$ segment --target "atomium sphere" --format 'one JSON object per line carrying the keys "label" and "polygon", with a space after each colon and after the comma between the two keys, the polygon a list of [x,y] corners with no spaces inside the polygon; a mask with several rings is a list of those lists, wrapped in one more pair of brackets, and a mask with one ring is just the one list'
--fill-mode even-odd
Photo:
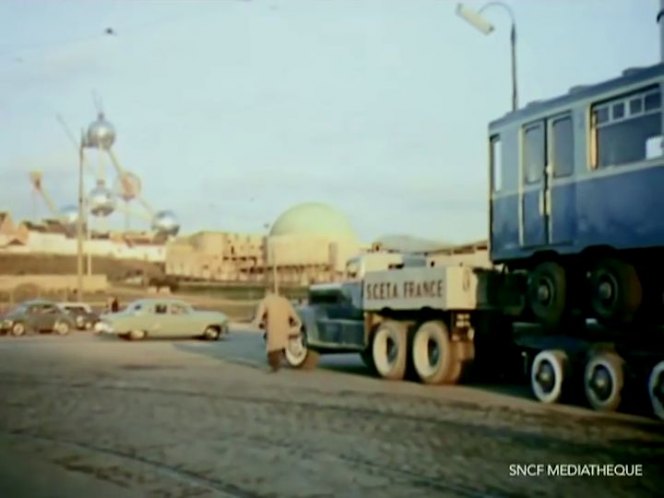
{"label": "atomium sphere", "polygon": [[152,229],[162,234],[175,236],[179,231],[180,225],[174,213],[168,210],[160,211],[154,216],[152,224]]}
{"label": "atomium sphere", "polygon": [[128,202],[140,196],[142,185],[140,178],[132,172],[125,172],[115,180],[114,191],[117,196]]}
{"label": "atomium sphere", "polygon": [[97,185],[89,194],[88,198],[91,214],[100,217],[105,217],[113,213],[115,206],[115,199],[111,191],[103,185]]}
{"label": "atomium sphere", "polygon": [[78,207],[73,205],[67,205],[62,208],[60,212],[61,218],[65,224],[65,225],[69,226],[73,226],[77,224],[79,212],[78,211]]}
{"label": "atomium sphere", "polygon": [[108,150],[113,144],[116,137],[116,133],[114,127],[105,118],[103,113],[100,113],[97,119],[89,125],[87,132],[87,138],[86,142],[88,146]]}

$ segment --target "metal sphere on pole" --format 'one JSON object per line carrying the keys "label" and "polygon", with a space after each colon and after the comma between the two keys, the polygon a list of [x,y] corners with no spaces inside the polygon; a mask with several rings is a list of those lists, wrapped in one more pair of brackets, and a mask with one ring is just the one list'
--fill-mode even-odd
{"label": "metal sphere on pole", "polygon": [[511,69],[512,91],[512,111],[518,110],[517,68],[517,63],[516,44],[517,40],[515,16],[511,8],[506,4],[502,2],[489,2],[476,11],[467,7],[462,4],[457,5],[456,13],[470,24],[481,32],[486,35],[490,34],[494,29],[493,25],[484,18],[482,14],[487,8],[494,7],[500,7],[506,10],[511,20],[511,30],[510,34],[511,52]]}

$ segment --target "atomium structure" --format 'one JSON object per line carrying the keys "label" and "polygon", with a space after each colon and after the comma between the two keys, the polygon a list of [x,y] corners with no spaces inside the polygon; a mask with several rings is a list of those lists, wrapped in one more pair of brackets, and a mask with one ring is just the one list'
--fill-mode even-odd
{"label": "atomium structure", "polygon": [[[143,213],[139,217],[148,218],[152,229],[159,234],[173,236],[179,232],[180,226],[174,213],[169,210],[155,211],[149,203],[141,196],[142,190],[142,183],[138,175],[123,168],[113,149],[117,136],[114,126],[106,118],[99,105],[97,119],[90,124],[85,135],[85,148],[96,149],[99,157],[99,168],[97,184],[89,196],[90,202],[90,213],[95,216],[102,217],[108,216],[118,208],[118,199],[124,202],[124,210],[128,220],[129,214],[138,214],[130,208],[129,204],[136,201],[142,205]],[[116,178],[112,189],[106,185],[103,163],[103,156],[108,157],[115,170]]]}
{"label": "atomium structure", "polygon": [[[59,115],[58,119],[80,154],[86,176],[91,175],[95,177],[94,186],[82,200],[85,213],[84,220],[89,229],[92,217],[102,224],[115,213],[120,212],[125,214],[125,230],[129,230],[129,219],[133,216],[144,221],[159,238],[174,236],[179,232],[180,225],[174,212],[167,209],[155,210],[142,196],[142,181],[137,174],[123,168],[113,148],[117,139],[117,133],[115,128],[102,111],[100,101],[96,100],[97,116],[89,125],[78,142]],[[74,205],[66,205],[59,210],[42,186],[42,172],[35,171],[30,173],[30,179],[35,191],[43,197],[53,215],[69,228],[75,227],[79,216],[78,207]],[[115,174],[114,178],[107,179],[106,169],[109,162]]]}

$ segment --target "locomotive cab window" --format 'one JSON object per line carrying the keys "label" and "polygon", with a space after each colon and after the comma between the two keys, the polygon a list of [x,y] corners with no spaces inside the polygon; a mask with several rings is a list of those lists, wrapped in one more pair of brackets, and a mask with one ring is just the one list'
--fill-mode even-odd
{"label": "locomotive cab window", "polygon": [[490,159],[491,169],[492,189],[495,193],[502,189],[502,170],[501,143],[499,135],[493,135],[490,140]]}
{"label": "locomotive cab window", "polygon": [[652,146],[662,141],[662,122],[661,91],[658,85],[635,92],[631,94],[593,105],[591,109],[591,167],[596,168],[603,168],[624,165],[658,157],[662,155],[662,151]]}

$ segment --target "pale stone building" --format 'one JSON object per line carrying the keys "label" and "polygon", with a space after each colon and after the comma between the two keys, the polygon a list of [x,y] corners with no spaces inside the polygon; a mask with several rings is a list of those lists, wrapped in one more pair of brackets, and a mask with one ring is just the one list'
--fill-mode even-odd
{"label": "pale stone building", "polygon": [[280,283],[305,285],[313,282],[332,281],[344,278],[347,259],[360,252],[360,245],[347,218],[329,206],[318,203],[299,204],[285,212],[272,224],[268,235],[244,234],[225,232],[200,232],[187,237],[180,237],[168,243],[166,255],[166,274],[179,277],[221,281],[247,281],[271,283],[275,276]]}
{"label": "pale stone building", "polygon": [[189,236],[179,237],[168,243],[166,247],[166,274],[180,277],[222,281],[257,281],[262,279],[264,265],[263,256],[263,239],[261,235],[222,232],[202,231]]}

